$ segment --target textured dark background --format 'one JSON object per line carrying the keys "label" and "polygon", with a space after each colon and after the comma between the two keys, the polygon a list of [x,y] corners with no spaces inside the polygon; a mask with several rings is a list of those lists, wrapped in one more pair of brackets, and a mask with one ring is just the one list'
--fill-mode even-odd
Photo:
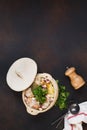
{"label": "textured dark background", "polygon": [[[87,87],[86,85],[79,90],[75,91],[71,85],[68,79],[64,74],[67,66],[72,66],[76,67],[77,72],[83,76],[86,82],[87,78],[87,3],[83,1],[69,0],[23,0],[0,0],[0,130],[56,130],[55,126],[50,125],[52,121],[62,114],[62,113],[55,105],[52,109],[45,113],[41,114],[37,116],[32,116],[27,113],[21,97],[21,92],[15,92],[10,89],[7,85],[6,80],[6,74],[11,64],[16,60],[22,57],[29,57],[33,59],[37,62],[38,66],[38,72],[47,72],[51,74],[55,79],[59,79],[61,83],[67,86],[67,90],[70,91],[70,99],[73,99],[79,102],[79,103],[87,100]],[[62,130],[63,124],[57,130]],[[84,125],[84,130],[87,130],[87,125]]]}

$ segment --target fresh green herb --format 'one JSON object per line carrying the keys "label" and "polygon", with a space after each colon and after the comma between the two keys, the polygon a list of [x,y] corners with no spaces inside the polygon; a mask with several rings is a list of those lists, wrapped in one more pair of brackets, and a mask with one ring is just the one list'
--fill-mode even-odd
{"label": "fresh green herb", "polygon": [[32,90],[33,93],[36,99],[36,100],[40,102],[40,104],[43,104],[46,100],[46,96],[48,92],[47,93],[47,89],[43,89],[42,86],[38,86]]}
{"label": "fresh green herb", "polygon": [[59,89],[59,95],[55,105],[59,107],[60,110],[66,109],[67,107],[67,100],[70,93],[66,91],[66,86],[59,84],[58,79],[57,81]]}

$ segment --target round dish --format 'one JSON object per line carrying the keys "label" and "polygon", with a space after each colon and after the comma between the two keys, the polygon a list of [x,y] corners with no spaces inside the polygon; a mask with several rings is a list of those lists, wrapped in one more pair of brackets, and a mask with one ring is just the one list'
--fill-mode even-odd
{"label": "round dish", "polygon": [[[26,107],[27,112],[32,115],[36,115],[40,113],[45,112],[54,106],[55,103],[58,97],[58,85],[54,78],[49,74],[47,73],[40,73],[38,74],[37,74],[35,79],[32,85],[28,88],[22,92],[22,98],[24,103]],[[42,92],[43,90],[44,92],[44,93]]]}
{"label": "round dish", "polygon": [[29,87],[32,83],[34,80],[37,73],[37,65],[35,61],[29,58],[24,57],[26,58],[21,58],[15,61],[11,66],[8,71],[6,78],[7,83],[9,87],[13,90],[18,91],[22,91]]}

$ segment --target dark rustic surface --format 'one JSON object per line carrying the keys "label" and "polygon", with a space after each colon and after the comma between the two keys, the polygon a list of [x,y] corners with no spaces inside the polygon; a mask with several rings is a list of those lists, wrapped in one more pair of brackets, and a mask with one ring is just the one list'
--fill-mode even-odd
{"label": "dark rustic surface", "polygon": [[[70,99],[73,99],[79,102],[79,103],[87,100],[87,85],[76,91],[72,87],[68,79],[64,74],[67,66],[72,66],[76,67],[78,73],[82,75],[86,82],[87,78],[87,6],[86,2],[82,1],[62,0],[54,0],[50,1],[40,0],[42,1],[36,0],[29,1],[15,0],[2,0],[0,3],[0,130],[56,130],[55,126],[50,126],[50,123],[63,113],[57,108],[59,107],[54,107],[46,113],[41,114],[37,116],[32,116],[27,113],[23,104],[21,96],[21,92],[18,93],[13,91],[7,86],[6,81],[6,74],[11,64],[17,59],[24,57],[29,57],[33,59],[37,62],[38,66],[38,72],[47,72],[51,74],[56,79],[60,79],[61,83],[67,86],[67,90],[70,91]],[[63,124],[57,130],[62,130]],[[87,125],[84,125],[84,130],[87,130]]]}

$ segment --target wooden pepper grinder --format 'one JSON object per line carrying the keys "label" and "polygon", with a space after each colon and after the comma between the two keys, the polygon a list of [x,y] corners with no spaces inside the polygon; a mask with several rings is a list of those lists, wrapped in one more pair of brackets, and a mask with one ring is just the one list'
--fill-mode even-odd
{"label": "wooden pepper grinder", "polygon": [[67,68],[66,72],[65,70],[65,75],[69,77],[71,81],[71,83],[74,88],[74,89],[78,89],[84,85],[85,83],[84,79],[74,71],[77,70],[73,67],[69,67],[71,68]]}

